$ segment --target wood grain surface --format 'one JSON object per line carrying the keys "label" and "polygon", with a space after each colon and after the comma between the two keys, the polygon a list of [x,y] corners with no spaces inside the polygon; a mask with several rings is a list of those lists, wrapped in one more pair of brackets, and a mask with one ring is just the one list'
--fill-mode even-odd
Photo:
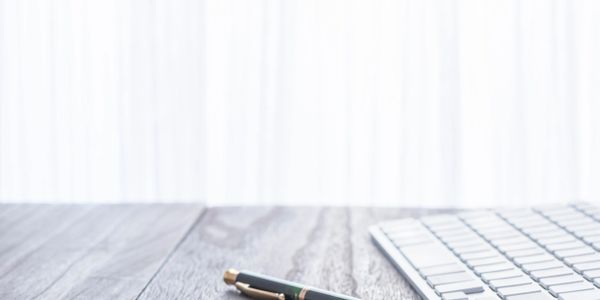
{"label": "wood grain surface", "polygon": [[430,210],[382,208],[222,207],[204,209],[196,205],[33,205],[0,204],[0,299],[248,299],[223,282],[222,275],[227,268],[246,269],[365,299],[419,299],[413,290],[376,248],[371,241],[367,230],[369,226],[383,220],[434,213]]}
{"label": "wood grain surface", "polygon": [[384,208],[301,208],[230,207],[209,209],[144,291],[139,299],[248,299],[239,295],[234,288],[225,285],[222,279],[223,272],[228,268],[246,269],[366,299],[419,299],[408,284],[379,252],[371,241],[367,230],[368,226],[383,220],[424,214],[433,212],[413,209]]}
{"label": "wood grain surface", "polygon": [[135,299],[162,265],[198,218],[201,208],[195,205],[10,205],[1,205],[0,210],[0,299]]}

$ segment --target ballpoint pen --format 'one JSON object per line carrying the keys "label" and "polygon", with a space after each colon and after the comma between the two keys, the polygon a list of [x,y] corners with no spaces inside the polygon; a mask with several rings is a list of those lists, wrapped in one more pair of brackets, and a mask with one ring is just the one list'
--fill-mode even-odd
{"label": "ballpoint pen", "polygon": [[356,298],[314,288],[284,280],[247,271],[240,271],[233,269],[228,269],[224,275],[224,281],[229,285],[234,285],[242,293],[254,299],[273,300],[360,300]]}

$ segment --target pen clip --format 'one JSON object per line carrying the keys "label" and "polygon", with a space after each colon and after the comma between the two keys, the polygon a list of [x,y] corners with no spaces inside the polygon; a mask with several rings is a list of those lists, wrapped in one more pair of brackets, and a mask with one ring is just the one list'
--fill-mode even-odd
{"label": "pen clip", "polygon": [[285,300],[285,295],[280,293],[276,293],[265,291],[250,287],[250,285],[245,283],[240,282],[236,282],[235,285],[238,290],[244,294],[255,299],[270,300]]}

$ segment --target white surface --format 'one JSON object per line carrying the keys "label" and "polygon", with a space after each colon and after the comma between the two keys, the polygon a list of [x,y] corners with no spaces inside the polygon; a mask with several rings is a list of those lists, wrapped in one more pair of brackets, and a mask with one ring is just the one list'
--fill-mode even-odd
{"label": "white surface", "polygon": [[593,200],[600,196],[600,134],[600,55],[600,1],[463,1],[431,0],[331,1],[163,0],[153,1],[0,0],[0,201],[207,201],[211,204],[303,204],[456,205],[479,206],[563,201],[578,198]]}

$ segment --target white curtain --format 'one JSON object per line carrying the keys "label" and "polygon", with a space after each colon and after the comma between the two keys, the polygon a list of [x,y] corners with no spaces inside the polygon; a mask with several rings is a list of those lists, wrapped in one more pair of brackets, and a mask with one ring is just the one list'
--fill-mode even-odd
{"label": "white curtain", "polygon": [[204,4],[197,1],[93,0],[0,0],[0,199],[6,201],[116,202],[121,201],[198,201],[203,196],[204,114]]}
{"label": "white curtain", "polygon": [[593,0],[496,1],[466,0],[203,0],[107,1],[57,0],[0,0],[0,199],[6,201],[205,201],[209,204],[297,204],[430,206],[435,205],[496,206],[599,199],[600,191],[600,67],[600,2]]}

